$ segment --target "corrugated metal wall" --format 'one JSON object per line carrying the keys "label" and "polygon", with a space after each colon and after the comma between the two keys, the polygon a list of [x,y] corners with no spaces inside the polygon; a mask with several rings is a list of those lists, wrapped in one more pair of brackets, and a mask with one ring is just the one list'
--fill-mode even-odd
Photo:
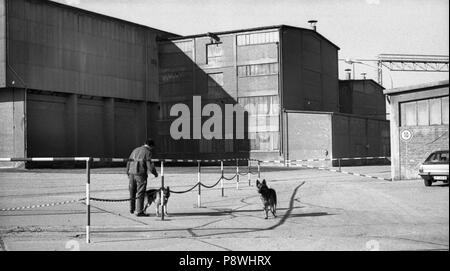
{"label": "corrugated metal wall", "polygon": [[103,120],[103,102],[101,101],[85,99],[79,99],[78,104],[78,148],[77,155],[82,156],[93,156],[95,157],[102,156],[105,151],[105,142]]}
{"label": "corrugated metal wall", "polygon": [[[385,120],[379,120],[348,115],[324,113],[286,112],[287,124],[286,131],[288,136],[287,139],[289,159],[306,159],[337,158],[356,157],[379,156],[390,156],[389,141],[389,122]],[[329,162],[323,163],[314,162],[315,165],[332,165]],[[345,162],[348,164],[355,164],[355,161]]]}
{"label": "corrugated metal wall", "polygon": [[[151,136],[155,131],[151,129],[146,133],[145,116],[145,103],[133,101],[124,101],[99,98],[93,99],[85,97],[73,97],[73,95],[59,94],[49,93],[33,93],[28,95],[28,132],[28,157],[56,156],[54,157],[68,156],[119,157],[127,157],[134,148],[144,143],[146,135]],[[154,113],[155,104],[147,104],[148,111]],[[0,103],[0,110],[9,110]],[[8,141],[12,139],[7,137]]]}
{"label": "corrugated metal wall", "polygon": [[0,0],[0,88],[2,88],[6,86],[6,23],[5,4],[5,0]]}
{"label": "corrugated metal wall", "polygon": [[337,48],[324,39],[308,30],[294,29],[289,28],[283,31],[282,49],[283,57],[282,62],[283,66],[283,104],[285,109],[290,110],[305,110],[335,112],[339,112],[338,102],[339,100],[337,55]]}
{"label": "corrugated metal wall", "polygon": [[40,156],[63,156],[67,155],[67,144],[71,144],[66,139],[67,120],[66,99],[65,97],[52,96],[46,96],[29,94],[27,103],[28,123],[27,129],[28,137],[29,155],[36,154]]}
{"label": "corrugated metal wall", "polygon": [[115,106],[115,124],[114,122],[115,130],[115,153],[120,157],[125,157],[129,155],[132,149],[139,145],[142,145],[144,141],[144,138],[138,136],[138,125],[142,126],[144,123],[138,123],[138,110],[137,105],[128,103],[117,102]]}
{"label": "corrugated metal wall", "polygon": [[384,156],[390,156],[389,129],[389,121],[348,115],[333,114],[333,155],[335,158],[350,157]]}
{"label": "corrugated metal wall", "polygon": [[[7,0],[9,6],[8,11],[9,35],[9,63],[27,83],[28,88],[96,96],[141,100],[146,98],[153,101],[157,101],[158,83],[158,77],[156,76],[157,58],[156,36],[162,32],[129,23],[55,4],[45,1]],[[154,72],[154,76],[146,76],[147,69]]]}

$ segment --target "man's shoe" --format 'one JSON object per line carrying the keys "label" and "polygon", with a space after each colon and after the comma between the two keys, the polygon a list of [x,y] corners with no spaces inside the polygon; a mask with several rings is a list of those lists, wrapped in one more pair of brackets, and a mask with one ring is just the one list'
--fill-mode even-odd
{"label": "man's shoe", "polygon": [[134,210],[130,210],[130,214],[134,214]]}
{"label": "man's shoe", "polygon": [[138,217],[148,217],[151,215],[144,213],[139,213],[135,215]]}

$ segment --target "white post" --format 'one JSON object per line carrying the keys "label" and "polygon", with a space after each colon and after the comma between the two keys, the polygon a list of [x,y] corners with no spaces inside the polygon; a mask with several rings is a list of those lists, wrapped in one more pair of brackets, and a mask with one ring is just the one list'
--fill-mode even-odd
{"label": "white post", "polygon": [[90,244],[90,159],[89,157],[86,161],[86,175],[87,179],[86,186],[86,200],[85,200],[87,208],[87,216],[86,235],[86,243]]}
{"label": "white post", "polygon": [[239,190],[239,177],[240,179],[239,170],[239,159],[236,159],[236,189]]}
{"label": "white post", "polygon": [[164,206],[164,161],[161,161],[161,188],[162,188],[160,192],[161,194],[161,220],[164,220],[165,211]]}
{"label": "white post", "polygon": [[224,196],[224,189],[223,182],[224,174],[224,170],[223,161],[221,161],[221,194],[223,198]]}
{"label": "white post", "polygon": [[248,163],[248,185],[251,186],[251,161],[249,158]]}
{"label": "white post", "polygon": [[202,207],[201,206],[201,170],[200,161],[198,161],[198,208]]}
{"label": "white post", "polygon": [[260,161],[258,160],[257,166],[258,176],[258,180],[260,180]]}

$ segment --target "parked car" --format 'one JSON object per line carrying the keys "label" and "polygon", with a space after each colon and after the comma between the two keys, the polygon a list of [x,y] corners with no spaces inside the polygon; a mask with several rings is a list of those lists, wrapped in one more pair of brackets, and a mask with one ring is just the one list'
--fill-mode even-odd
{"label": "parked car", "polygon": [[440,151],[436,151],[430,154],[429,156],[419,168],[419,174],[424,180],[425,186],[431,186],[433,182],[440,181],[447,183],[449,182],[449,150],[442,150]]}

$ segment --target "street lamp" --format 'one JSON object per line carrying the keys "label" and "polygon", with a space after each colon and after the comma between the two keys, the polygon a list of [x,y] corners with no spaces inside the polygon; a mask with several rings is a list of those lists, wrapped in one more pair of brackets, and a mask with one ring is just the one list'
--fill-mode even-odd
{"label": "street lamp", "polygon": [[[370,67],[374,69],[379,70],[379,67],[373,66],[365,63],[360,60],[350,59],[351,58],[348,58],[344,59],[340,59],[338,60],[342,60],[346,63],[352,65],[353,73],[353,78],[355,78],[355,64],[361,64]],[[390,73],[390,70],[388,70],[389,72],[388,74],[390,78],[391,84],[391,88],[393,88],[393,81],[392,77]],[[365,61],[378,61],[376,60],[362,60]],[[380,81],[379,84],[381,84]],[[362,73],[361,75],[363,75]]]}

